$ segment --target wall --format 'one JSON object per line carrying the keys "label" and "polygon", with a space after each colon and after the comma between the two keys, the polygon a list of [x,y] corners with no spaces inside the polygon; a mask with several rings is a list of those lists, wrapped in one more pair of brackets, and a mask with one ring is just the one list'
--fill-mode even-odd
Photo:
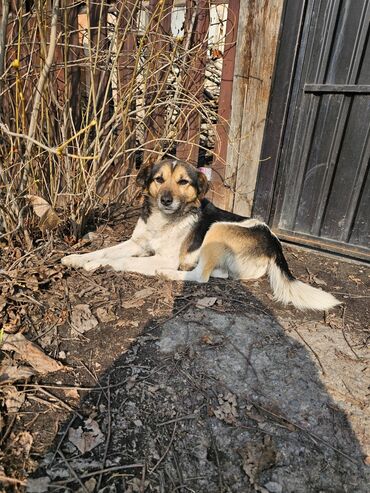
{"label": "wall", "polygon": [[243,0],[240,5],[240,9],[232,102],[232,112],[230,126],[225,181],[229,189],[217,204],[242,215],[250,215],[252,207],[266,117],[270,93],[271,82],[274,66],[282,11],[284,0]]}

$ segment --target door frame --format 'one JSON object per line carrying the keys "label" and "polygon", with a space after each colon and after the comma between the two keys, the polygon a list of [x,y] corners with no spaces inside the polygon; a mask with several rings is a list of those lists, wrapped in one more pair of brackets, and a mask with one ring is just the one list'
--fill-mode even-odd
{"label": "door frame", "polygon": [[298,95],[298,83],[294,91],[294,79],[300,72],[304,57],[299,58],[299,51],[305,48],[308,33],[304,33],[305,17],[313,7],[314,0],[303,0],[299,2],[295,0],[285,0],[280,29],[280,35],[267,117],[261,153],[252,213],[252,216],[265,221],[282,240],[304,246],[318,249],[370,262],[370,253],[360,246],[346,245],[337,241],[300,233],[282,231],[273,223],[276,210],[276,197],[283,188],[282,183],[283,167],[281,163],[284,140],[291,124],[289,116],[290,109]]}

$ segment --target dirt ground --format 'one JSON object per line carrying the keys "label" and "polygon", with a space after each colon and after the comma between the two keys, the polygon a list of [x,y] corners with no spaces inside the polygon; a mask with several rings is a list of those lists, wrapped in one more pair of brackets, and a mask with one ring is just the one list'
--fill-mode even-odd
{"label": "dirt ground", "polygon": [[[0,372],[1,430],[0,480],[2,491],[61,492],[255,492],[269,493],[342,492],[368,492],[370,455],[369,426],[369,357],[370,267],[294,247],[284,246],[288,260],[296,277],[334,293],[344,304],[328,313],[304,313],[274,303],[266,279],[248,283],[216,279],[205,285],[185,284],[131,274],[121,274],[101,269],[93,273],[65,269],[58,262],[66,247],[65,243],[42,243],[32,255],[4,247],[1,254],[0,291],[4,342]],[[105,227],[90,235],[88,240],[68,249],[80,252],[113,243],[130,235],[132,221],[128,221],[126,229]],[[43,354],[53,359],[59,370],[54,372],[51,361],[34,361]],[[27,346],[21,336],[43,350],[35,354],[35,346]],[[12,336],[18,345],[9,345]]]}

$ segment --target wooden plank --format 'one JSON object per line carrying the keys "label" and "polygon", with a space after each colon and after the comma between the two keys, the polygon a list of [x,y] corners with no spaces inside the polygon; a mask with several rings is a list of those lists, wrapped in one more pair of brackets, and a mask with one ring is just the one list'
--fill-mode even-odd
{"label": "wooden plank", "polygon": [[261,3],[249,0],[241,4],[237,51],[234,78],[234,93],[232,103],[233,109],[227,160],[226,181],[234,192],[227,205],[229,209],[248,217],[251,213],[265,123],[270,91],[271,80],[275,62],[275,56],[283,4],[283,0],[272,0],[265,2],[261,8]]}
{"label": "wooden plank", "polygon": [[[182,106],[183,117],[180,122],[179,140],[187,142],[178,144],[176,152],[176,156],[180,159],[186,160],[196,165],[198,161],[199,148],[200,126],[201,121],[199,111],[196,107],[198,102],[201,104],[203,97],[205,70],[207,59],[207,37],[210,17],[208,0],[199,0],[194,7],[192,0],[187,0],[186,23],[188,31],[188,36],[192,36],[190,47],[200,46],[189,59],[189,65],[183,85],[184,94],[192,96],[192,103],[187,105]],[[193,27],[191,24],[193,17],[195,22]],[[197,9],[194,17],[193,15],[195,7]]]}
{"label": "wooden plank", "polygon": [[151,16],[150,20],[149,44],[150,48],[148,73],[151,74],[145,88],[145,99],[146,113],[145,124],[146,128],[145,133],[145,141],[144,164],[152,158],[156,158],[162,147],[162,142],[158,139],[166,137],[163,133],[165,126],[165,120],[167,108],[163,105],[158,105],[161,101],[161,97],[165,94],[167,87],[167,79],[171,69],[168,63],[171,50],[171,17],[173,4],[173,0],[165,0],[160,4],[155,0],[150,0],[149,8]]}
{"label": "wooden plank", "polygon": [[102,111],[103,114],[102,123],[103,125],[109,118],[109,104],[102,105],[103,102],[109,78],[109,73],[107,69],[102,68],[102,64],[99,60],[99,56],[108,49],[107,28],[107,23],[108,5],[95,0],[90,2],[89,21],[91,36],[91,45],[93,49],[93,67],[91,67],[93,71],[93,79],[91,83],[95,92],[96,112],[99,119]]}
{"label": "wooden plank", "polygon": [[215,129],[216,135],[215,158],[211,168],[213,169],[210,198],[216,205],[222,208],[226,207],[228,201],[229,189],[225,187],[224,183],[226,170],[226,161],[228,144],[229,126],[231,114],[231,110],[236,49],[236,45],[238,29],[240,4],[240,0],[230,0],[228,8],[222,70],[218,111],[219,121]]}
{"label": "wooden plank", "polygon": [[270,219],[273,206],[274,191],[276,185],[284,132],[288,125],[288,107],[292,93],[292,79],[297,59],[297,45],[300,38],[304,22],[305,4],[291,0],[286,0],[284,8],[281,31],[279,42],[279,49],[276,59],[272,92],[264,134],[261,156],[253,208],[253,216],[270,223]]}
{"label": "wooden plank", "polygon": [[[66,57],[68,61],[71,65],[68,71],[68,79],[70,99],[70,103],[74,124],[76,129],[80,129],[81,119],[81,100],[82,96],[86,91],[86,86],[85,81],[81,79],[84,74],[80,64],[76,61],[83,59],[84,55],[82,44],[80,42],[78,16],[79,6],[69,7],[66,21],[65,34],[67,41],[66,46],[68,47]],[[73,0],[68,0],[68,4],[72,4]]]}
{"label": "wooden plank", "polygon": [[370,94],[370,85],[342,84],[304,84],[304,92],[309,93],[334,93],[347,94],[345,93],[352,94]]}

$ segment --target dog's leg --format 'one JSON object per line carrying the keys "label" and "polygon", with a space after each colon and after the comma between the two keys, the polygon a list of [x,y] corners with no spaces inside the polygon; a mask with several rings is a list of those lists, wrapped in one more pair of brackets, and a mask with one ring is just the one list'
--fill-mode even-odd
{"label": "dog's leg", "polygon": [[177,264],[178,259],[171,259],[171,258],[154,255],[149,257],[119,257],[115,256],[110,258],[98,259],[93,259],[86,262],[83,266],[84,270],[91,271],[103,266],[110,267],[114,270],[120,272],[133,272],[150,276],[156,276],[157,271],[169,266],[174,269]]}
{"label": "dog's leg", "polygon": [[[61,259],[62,264],[71,267],[81,267],[87,270],[91,270],[104,265],[109,265],[115,258],[144,256],[148,254],[144,248],[136,242],[130,239],[112,247],[107,248],[84,254],[72,254]],[[89,263],[93,267],[87,268],[87,267]]]}

